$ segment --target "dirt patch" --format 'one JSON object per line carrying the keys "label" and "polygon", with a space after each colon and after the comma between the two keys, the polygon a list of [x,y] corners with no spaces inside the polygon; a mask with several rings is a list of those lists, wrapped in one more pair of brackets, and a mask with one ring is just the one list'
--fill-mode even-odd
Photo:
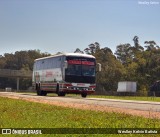
{"label": "dirt patch", "polygon": [[143,111],[130,109],[125,109],[112,107],[104,106],[89,104],[85,104],[75,103],[65,102],[50,100],[45,100],[41,98],[26,97],[13,95],[5,94],[0,94],[0,96],[6,97],[14,99],[19,99],[31,102],[35,102],[47,104],[59,106],[71,108],[73,108],[85,110],[99,111],[104,112],[112,112],[128,114],[136,116],[142,116],[148,118],[156,118],[160,119],[160,112],[147,111]]}

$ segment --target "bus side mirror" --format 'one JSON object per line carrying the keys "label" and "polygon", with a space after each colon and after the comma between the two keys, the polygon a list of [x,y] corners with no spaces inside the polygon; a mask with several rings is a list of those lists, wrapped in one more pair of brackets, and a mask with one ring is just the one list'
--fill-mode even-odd
{"label": "bus side mirror", "polygon": [[68,67],[68,62],[66,61],[64,61],[64,68],[67,69]]}
{"label": "bus side mirror", "polygon": [[99,63],[97,63],[97,72],[100,72],[101,70],[101,64]]}

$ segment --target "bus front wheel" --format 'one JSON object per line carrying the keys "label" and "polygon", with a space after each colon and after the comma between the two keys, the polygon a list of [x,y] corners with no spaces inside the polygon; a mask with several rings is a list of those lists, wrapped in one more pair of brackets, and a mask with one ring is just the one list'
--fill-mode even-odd
{"label": "bus front wheel", "polygon": [[59,91],[58,96],[65,96],[65,92],[60,92]]}
{"label": "bus front wheel", "polygon": [[47,92],[42,90],[41,91],[40,85],[36,85],[37,89],[37,95],[40,96],[46,96],[47,94]]}
{"label": "bus front wheel", "polygon": [[37,95],[42,96],[46,96],[47,94],[47,92],[42,90],[37,90]]}
{"label": "bus front wheel", "polygon": [[37,95],[41,95],[40,94],[41,89],[40,91],[40,85],[38,84],[36,84],[36,87]]}
{"label": "bus front wheel", "polygon": [[46,96],[47,94],[47,92],[42,90],[41,93],[42,96]]}
{"label": "bus front wheel", "polygon": [[84,99],[87,95],[87,93],[81,93],[81,95]]}

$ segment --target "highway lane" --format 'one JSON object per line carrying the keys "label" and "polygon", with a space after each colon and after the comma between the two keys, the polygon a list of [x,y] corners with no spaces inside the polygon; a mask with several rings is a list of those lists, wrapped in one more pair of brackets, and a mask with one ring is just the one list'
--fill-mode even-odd
{"label": "highway lane", "polygon": [[[97,98],[92,98],[90,99],[96,100],[100,102],[101,100],[102,102],[102,103],[99,104],[106,105],[112,107],[120,108],[129,109],[137,110],[148,111],[156,112],[160,112],[160,102],[143,101],[127,100],[110,99],[99,99],[97,100]],[[104,104],[103,102],[104,101]]]}
{"label": "highway lane", "polygon": [[93,98],[86,98],[68,97],[58,97],[42,96],[38,96],[34,94],[27,93],[23,93],[5,92],[0,92],[0,96],[12,98],[24,99],[30,99],[40,101],[44,100],[43,101],[55,102],[60,102],[65,104],[68,103],[77,104],[88,105],[106,107],[111,107],[125,109],[139,110],[143,111],[156,112],[160,112],[160,102],[142,101],[124,100],[115,99],[111,99]]}

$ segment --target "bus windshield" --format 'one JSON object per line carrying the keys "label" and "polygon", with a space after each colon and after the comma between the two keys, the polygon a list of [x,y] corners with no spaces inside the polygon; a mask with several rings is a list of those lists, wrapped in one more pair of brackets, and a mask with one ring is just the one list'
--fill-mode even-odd
{"label": "bus windshield", "polygon": [[66,70],[65,71],[65,81],[68,82],[85,83],[95,83],[95,58],[91,58],[79,57],[67,57],[66,59],[68,63],[68,66]]}
{"label": "bus windshield", "polygon": [[68,68],[66,70],[66,75],[70,75],[83,76],[95,76],[95,66],[83,65],[68,65]]}

